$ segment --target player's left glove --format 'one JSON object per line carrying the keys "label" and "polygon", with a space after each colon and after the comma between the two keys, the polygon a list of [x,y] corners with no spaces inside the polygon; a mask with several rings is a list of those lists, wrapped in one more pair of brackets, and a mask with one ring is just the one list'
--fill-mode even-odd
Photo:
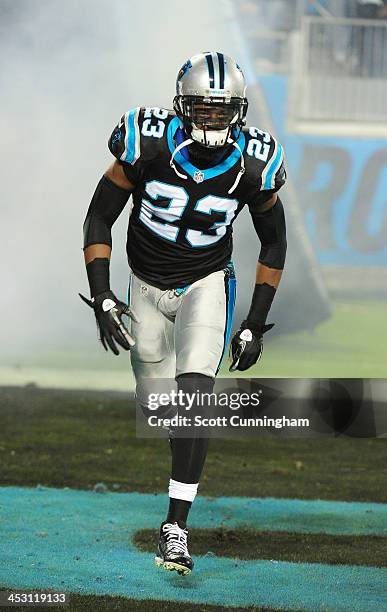
{"label": "player's left glove", "polygon": [[253,365],[261,358],[263,350],[263,334],[271,329],[275,325],[273,324],[264,325],[261,329],[256,328],[252,330],[249,326],[248,321],[244,321],[238,331],[231,340],[230,351],[232,362],[228,371],[244,371],[248,369]]}
{"label": "player's left glove", "polygon": [[125,315],[137,322],[139,321],[134,311],[116,297],[113,292],[109,290],[97,295],[90,300],[81,294],[78,294],[84,302],[93,309],[97,322],[101,342],[106,351],[110,348],[115,355],[120,354],[115,343],[119,344],[123,349],[128,350],[136,344],[122,320],[122,316]]}

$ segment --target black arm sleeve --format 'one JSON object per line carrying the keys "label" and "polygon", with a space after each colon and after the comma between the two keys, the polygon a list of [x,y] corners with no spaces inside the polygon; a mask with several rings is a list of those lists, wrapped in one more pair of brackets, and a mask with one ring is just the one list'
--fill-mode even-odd
{"label": "black arm sleeve", "polygon": [[130,192],[118,186],[104,175],[99,182],[95,191],[86,216],[83,228],[84,236],[84,248],[91,245],[100,243],[112,246],[111,229],[114,223],[124,208],[130,196]]}
{"label": "black arm sleeve", "polygon": [[269,329],[265,324],[270,309],[276,292],[276,288],[266,283],[256,284],[255,287],[249,312],[245,321],[242,322],[241,329],[246,328],[256,331],[261,334]]}
{"label": "black arm sleeve", "polygon": [[250,211],[255,229],[261,243],[261,249],[259,257],[259,262],[270,268],[282,270],[285,262],[287,245],[286,236],[286,227],[284,211],[282,203],[278,196],[274,206],[268,210],[263,212],[258,212],[256,208],[250,207]]}

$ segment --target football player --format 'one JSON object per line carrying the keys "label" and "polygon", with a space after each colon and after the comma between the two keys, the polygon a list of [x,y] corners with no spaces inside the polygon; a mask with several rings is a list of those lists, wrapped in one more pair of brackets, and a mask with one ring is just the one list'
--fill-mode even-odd
{"label": "football player", "polygon": [[[232,58],[218,52],[204,52],[189,59],[178,72],[173,111],[157,107],[132,109],[124,114],[111,135],[108,146],[115,159],[97,185],[84,224],[84,254],[91,295],[87,301],[94,310],[103,347],[118,355],[118,346],[129,351],[137,385],[137,397],[141,404],[141,382],[150,379],[174,379],[182,393],[210,393],[229,339],[235,296],[235,278],[232,263],[232,223],[246,204],[261,244],[250,310],[231,342],[231,370],[243,371],[255,364],[262,354],[263,333],[272,327],[266,320],[281,277],[286,251],[286,236],[283,206],[277,193],[286,179],[283,148],[269,133],[255,127],[245,128],[247,106],[245,79],[241,69]],[[186,575],[194,565],[187,547],[187,517],[196,494],[207,451],[208,436],[193,433],[187,437],[171,436],[172,467],[169,488],[169,511],[161,525],[156,564]],[[133,200],[128,226],[127,253],[130,270],[129,305],[116,298],[109,284],[109,264],[112,244],[111,229],[131,195]],[[253,243],[246,246],[255,258],[259,251]],[[129,329],[123,324],[122,315],[129,315]]]}

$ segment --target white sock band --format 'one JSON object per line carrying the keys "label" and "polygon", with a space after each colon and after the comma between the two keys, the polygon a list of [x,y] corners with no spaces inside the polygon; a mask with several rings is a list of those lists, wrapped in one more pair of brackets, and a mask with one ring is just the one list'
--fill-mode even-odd
{"label": "white sock band", "polygon": [[190,502],[193,502],[196,496],[199,483],[194,484],[184,483],[170,479],[169,484],[169,497],[171,498],[183,500]]}

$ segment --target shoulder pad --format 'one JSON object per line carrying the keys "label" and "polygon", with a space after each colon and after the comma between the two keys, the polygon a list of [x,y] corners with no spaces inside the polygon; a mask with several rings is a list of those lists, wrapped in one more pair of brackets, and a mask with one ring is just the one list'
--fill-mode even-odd
{"label": "shoulder pad", "polygon": [[246,180],[255,185],[261,190],[278,190],[285,183],[286,177],[286,172],[284,166],[284,151],[282,145],[269,133],[254,127],[243,129],[246,140],[244,152],[245,166],[245,174]]}
{"label": "shoulder pad", "polygon": [[170,121],[176,115],[173,111],[156,107],[137,107],[128,111],[122,116],[120,121],[113,131],[109,139],[108,145],[111,152],[118,160],[133,165],[141,158],[144,162],[154,158],[166,146],[167,128]]}

